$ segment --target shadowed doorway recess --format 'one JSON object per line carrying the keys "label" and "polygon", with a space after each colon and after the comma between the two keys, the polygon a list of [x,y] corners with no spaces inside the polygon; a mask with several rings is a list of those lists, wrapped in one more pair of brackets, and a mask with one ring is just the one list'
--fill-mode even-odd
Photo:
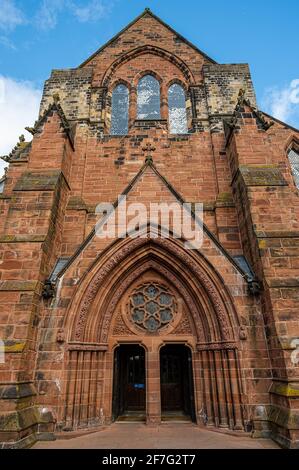
{"label": "shadowed doorway recess", "polygon": [[114,373],[113,396],[113,419],[121,421],[141,421],[145,420],[146,399],[145,366],[145,351],[140,345],[121,345],[115,350],[114,357]]}
{"label": "shadowed doorway recess", "polygon": [[160,373],[161,395],[161,416],[162,420],[190,420],[195,421],[194,398],[193,376],[192,369],[192,358],[190,349],[183,345],[168,345],[161,348],[160,355]]}

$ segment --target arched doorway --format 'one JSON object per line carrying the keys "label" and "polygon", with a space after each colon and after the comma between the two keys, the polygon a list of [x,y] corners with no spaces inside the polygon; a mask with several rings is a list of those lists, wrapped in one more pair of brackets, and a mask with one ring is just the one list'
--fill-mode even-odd
{"label": "arched doorway", "polygon": [[146,379],[145,356],[145,349],[139,345],[130,344],[128,345],[121,345],[116,348],[114,352],[113,392],[113,401],[112,406],[113,420],[124,420],[126,421],[135,420],[145,421],[146,403]]}
{"label": "arched doorway", "polygon": [[[68,427],[74,429],[88,425],[106,424],[123,416],[128,418],[135,414],[148,423],[161,423],[160,351],[164,358],[163,348],[172,345],[182,349],[177,360],[183,375],[189,369],[190,374],[179,378],[178,383],[189,384],[187,392],[183,390],[177,409],[167,410],[162,404],[162,420],[164,411],[179,411],[193,420],[194,407],[197,422],[212,426],[243,430],[247,410],[244,405],[246,397],[241,372],[242,357],[240,353],[239,324],[230,294],[221,278],[207,259],[199,253],[187,253],[178,240],[158,238],[149,240],[137,238],[129,241],[125,240],[113,245],[108,253],[94,265],[92,272],[88,273],[70,307],[69,318],[71,322],[67,368],[66,401],[64,421]],[[130,351],[130,347],[141,348],[141,343],[146,350],[146,365],[141,358],[144,372],[144,381],[135,376],[129,381],[126,368],[130,355],[137,355],[136,350]],[[134,408],[134,399],[130,404],[130,395],[125,395],[131,390],[132,396],[145,396],[139,409]],[[80,411],[83,404],[88,412],[86,417]],[[193,363],[194,380],[188,366]],[[187,353],[187,343],[192,349],[192,361],[191,352]],[[192,383],[195,391],[192,395]],[[191,406],[195,397],[195,405]]]}
{"label": "arched doorway", "polygon": [[160,351],[160,378],[161,400],[161,420],[189,420],[196,421],[195,413],[194,392],[194,388],[191,350],[183,344],[170,344],[162,347]]}

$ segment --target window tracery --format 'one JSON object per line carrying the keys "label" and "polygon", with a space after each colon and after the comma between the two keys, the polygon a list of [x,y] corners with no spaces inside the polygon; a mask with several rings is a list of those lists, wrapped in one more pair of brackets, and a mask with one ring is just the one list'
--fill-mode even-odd
{"label": "window tracery", "polygon": [[169,120],[169,127],[170,133],[179,134],[184,134],[188,133],[187,117],[186,108],[186,102],[185,93],[183,87],[176,83],[175,83],[169,87],[168,92],[168,98]]}
{"label": "window tracery", "polygon": [[298,152],[293,148],[289,150],[288,155],[289,160],[291,168],[291,170],[294,180],[296,186],[299,190],[299,152]]}
{"label": "window tracery", "polygon": [[137,119],[147,120],[151,120],[160,119],[161,116],[160,111],[160,85],[157,79],[150,75],[146,75],[139,80],[137,90]]}
{"label": "window tracery", "polygon": [[174,319],[176,312],[176,303],[173,295],[166,287],[156,283],[152,282],[144,284],[135,290],[130,299],[129,305],[131,320],[138,326],[152,333],[157,331],[170,323]]}
{"label": "window tracery", "polygon": [[123,84],[118,84],[114,89],[112,93],[111,116],[111,122],[110,135],[126,135],[128,132],[129,103],[129,91],[127,87]]}

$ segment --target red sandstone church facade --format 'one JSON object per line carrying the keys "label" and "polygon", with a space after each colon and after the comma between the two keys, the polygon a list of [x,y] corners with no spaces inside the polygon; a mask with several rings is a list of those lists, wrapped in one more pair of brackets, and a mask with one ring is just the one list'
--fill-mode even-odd
{"label": "red sandstone church facade", "polygon": [[[0,334],[6,359],[0,366],[0,440],[5,447],[24,447],[39,439],[51,439],[57,433],[94,430],[119,419],[137,419],[156,425],[169,419],[194,421],[197,425],[259,437],[270,436],[285,447],[299,447],[299,363],[296,349],[299,342],[299,206],[298,189],[299,131],[258,110],[247,64],[217,64],[147,9],[141,15],[76,69],[55,70],[45,84],[38,122],[30,130],[34,137],[30,144],[22,138],[10,155],[4,158],[9,162],[1,195]],[[126,195],[127,202],[203,203],[203,243],[200,249],[188,250],[181,238],[150,237],[150,226],[143,226],[143,237],[106,239],[95,236],[96,206],[101,202],[116,203],[119,195]]]}

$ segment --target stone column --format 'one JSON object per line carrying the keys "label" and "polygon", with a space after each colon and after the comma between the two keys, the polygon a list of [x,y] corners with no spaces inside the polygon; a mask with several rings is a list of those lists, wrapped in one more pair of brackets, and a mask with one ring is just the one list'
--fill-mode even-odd
{"label": "stone column", "polygon": [[132,125],[133,126],[135,119],[137,119],[137,91],[135,87],[132,87],[130,92],[129,105],[129,129]]}
{"label": "stone column", "polygon": [[164,83],[161,88],[161,119],[166,120],[168,120],[168,91],[165,86]]}
{"label": "stone column", "polygon": [[156,349],[158,348],[150,347],[147,353],[146,368],[146,420],[147,424],[159,424],[161,421],[161,405],[160,382],[160,359],[159,350]]}

